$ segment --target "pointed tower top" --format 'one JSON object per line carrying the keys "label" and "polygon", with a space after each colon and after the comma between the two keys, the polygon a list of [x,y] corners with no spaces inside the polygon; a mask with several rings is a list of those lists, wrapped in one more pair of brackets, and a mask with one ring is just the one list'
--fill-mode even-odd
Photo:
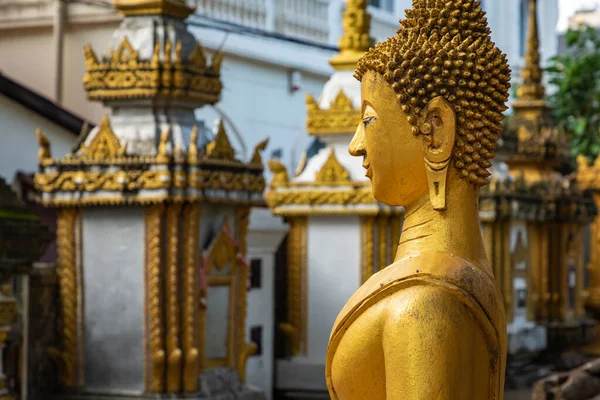
{"label": "pointed tower top", "polygon": [[346,9],[343,16],[343,34],[339,41],[340,53],[335,56],[330,60],[330,64],[337,70],[350,70],[355,68],[359,58],[374,44],[374,39],[369,35],[370,27],[370,16],[367,11],[368,0],[346,0]]}
{"label": "pointed tower top", "polygon": [[529,20],[527,48],[527,53],[525,57],[525,65],[522,72],[522,85],[518,90],[518,98],[519,102],[539,101],[544,100],[545,94],[545,90],[542,81],[542,70],[540,64],[539,42],[537,18],[537,0],[529,0]]}
{"label": "pointed tower top", "polygon": [[147,15],[168,15],[176,18],[183,19],[187,18],[195,9],[195,7],[191,7],[186,4],[185,0],[113,0],[115,8],[117,8],[121,14],[126,16]]}

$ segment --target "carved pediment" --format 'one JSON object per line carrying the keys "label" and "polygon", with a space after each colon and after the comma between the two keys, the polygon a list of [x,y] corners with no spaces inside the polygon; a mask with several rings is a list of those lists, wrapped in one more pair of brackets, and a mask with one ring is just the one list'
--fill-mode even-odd
{"label": "carved pediment", "polygon": [[88,146],[83,145],[80,149],[81,152],[84,157],[96,161],[116,158],[125,155],[125,146],[122,146],[118,138],[114,133],[110,125],[108,117],[104,116],[102,120],[97,133]]}
{"label": "carved pediment", "polygon": [[332,149],[329,156],[327,160],[320,170],[317,173],[315,183],[323,185],[342,185],[350,183],[349,175],[348,171],[344,168],[336,158],[334,150]]}

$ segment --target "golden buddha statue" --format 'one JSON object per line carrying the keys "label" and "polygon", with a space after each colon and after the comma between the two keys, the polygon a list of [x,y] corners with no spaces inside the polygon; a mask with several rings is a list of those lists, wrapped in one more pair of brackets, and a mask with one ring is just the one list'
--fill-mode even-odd
{"label": "golden buddha statue", "polygon": [[326,363],[326,379],[332,399],[388,400],[437,399],[465,400],[502,399],[506,356],[506,328],[504,307],[484,249],[478,214],[479,187],[488,183],[489,171],[502,127],[503,113],[508,96],[510,73],[506,57],[493,43],[479,2],[474,0],[413,0],[413,5],[396,36],[376,45],[359,61],[355,75],[362,85],[362,120],[349,147],[350,154],[362,157],[376,199],[391,206],[406,206],[406,216],[395,262],[369,279],[352,297],[339,314],[331,334]]}

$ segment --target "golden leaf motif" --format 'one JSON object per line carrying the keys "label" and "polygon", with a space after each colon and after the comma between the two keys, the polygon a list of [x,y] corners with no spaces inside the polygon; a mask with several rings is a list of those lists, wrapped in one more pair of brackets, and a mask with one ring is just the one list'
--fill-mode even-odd
{"label": "golden leaf motif", "polygon": [[102,120],[97,133],[88,146],[83,145],[80,149],[82,154],[85,158],[97,161],[111,159],[124,156],[126,151],[125,146],[121,146],[119,139],[114,133],[110,125],[108,117],[104,116]]}
{"label": "golden leaf motif", "polygon": [[331,110],[340,111],[351,111],[353,110],[351,98],[347,97],[342,88],[339,92],[338,94],[332,102],[330,108]]}
{"label": "golden leaf motif", "polygon": [[234,151],[229,140],[225,131],[223,122],[221,119],[218,124],[218,128],[217,133],[213,141],[208,144],[206,149],[207,153],[207,157],[210,159],[214,159],[232,161],[234,160]]}
{"label": "golden leaf motif", "polygon": [[320,170],[317,173],[315,183],[322,185],[345,185],[350,183],[349,174],[343,166],[339,162],[336,157],[333,148],[327,160]]}

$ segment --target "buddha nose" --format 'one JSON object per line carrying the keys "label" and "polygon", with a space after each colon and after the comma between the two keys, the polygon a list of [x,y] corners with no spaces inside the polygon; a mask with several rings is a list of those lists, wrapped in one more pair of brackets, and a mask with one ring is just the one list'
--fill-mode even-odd
{"label": "buddha nose", "polygon": [[365,130],[362,121],[358,126],[356,131],[349,146],[349,153],[353,156],[360,157],[365,155],[366,153],[364,142],[364,138]]}

